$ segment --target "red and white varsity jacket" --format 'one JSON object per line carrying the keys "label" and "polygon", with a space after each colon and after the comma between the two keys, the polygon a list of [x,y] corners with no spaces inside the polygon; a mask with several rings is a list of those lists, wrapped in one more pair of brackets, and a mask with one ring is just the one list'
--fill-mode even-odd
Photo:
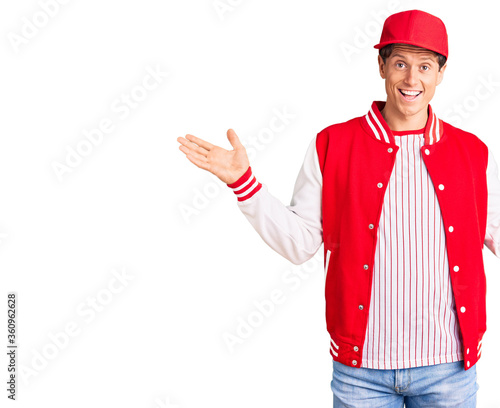
{"label": "red and white varsity jacket", "polygon": [[[293,263],[300,264],[311,258],[324,242],[326,318],[326,326],[331,338],[330,353],[335,360],[349,366],[360,367],[369,311],[377,233],[386,188],[392,173],[398,148],[391,131],[380,113],[385,102],[374,102],[367,115],[325,128],[312,140],[297,179],[290,205],[286,206],[268,192],[267,187],[256,180],[250,168],[239,180],[229,186],[237,194],[239,208],[268,245]],[[429,105],[424,145],[421,149],[421,154],[437,195],[446,233],[446,244],[451,280],[461,334],[465,370],[473,366],[480,357],[482,337],[486,329],[486,285],[482,253],[484,243],[496,256],[500,257],[500,184],[496,162],[486,146],[479,138],[438,119]]]}

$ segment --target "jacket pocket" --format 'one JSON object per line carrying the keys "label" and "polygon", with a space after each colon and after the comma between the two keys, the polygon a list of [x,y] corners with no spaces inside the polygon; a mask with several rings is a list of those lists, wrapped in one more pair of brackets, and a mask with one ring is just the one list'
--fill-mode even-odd
{"label": "jacket pocket", "polygon": [[329,264],[331,255],[331,251],[329,250],[328,249],[326,253],[325,270],[324,272],[325,276],[325,282],[327,277]]}

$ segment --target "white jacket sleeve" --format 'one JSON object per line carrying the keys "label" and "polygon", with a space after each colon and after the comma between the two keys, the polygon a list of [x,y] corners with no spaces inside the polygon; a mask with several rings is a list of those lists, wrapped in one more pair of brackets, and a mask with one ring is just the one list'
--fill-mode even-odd
{"label": "white jacket sleeve", "polygon": [[500,181],[498,177],[498,167],[490,149],[488,149],[487,180],[488,197],[487,216],[487,224],[484,244],[498,257],[500,257]]}
{"label": "white jacket sleeve", "polygon": [[316,149],[316,136],[311,142],[307,150],[303,164],[297,177],[290,205],[286,206],[270,193],[265,185],[260,184],[253,175],[250,168],[238,181],[227,186],[233,189],[238,198],[238,206],[251,224],[267,244],[278,253],[295,264],[301,264],[313,257],[323,242],[322,225],[322,177]]}

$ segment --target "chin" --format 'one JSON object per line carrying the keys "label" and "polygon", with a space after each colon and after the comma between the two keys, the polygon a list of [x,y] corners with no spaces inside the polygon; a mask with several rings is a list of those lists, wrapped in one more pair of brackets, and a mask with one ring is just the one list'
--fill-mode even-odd
{"label": "chin", "polygon": [[417,104],[410,106],[400,105],[399,108],[400,113],[406,117],[410,117],[415,115],[419,113],[426,108],[427,104],[427,103],[420,101],[417,106]]}

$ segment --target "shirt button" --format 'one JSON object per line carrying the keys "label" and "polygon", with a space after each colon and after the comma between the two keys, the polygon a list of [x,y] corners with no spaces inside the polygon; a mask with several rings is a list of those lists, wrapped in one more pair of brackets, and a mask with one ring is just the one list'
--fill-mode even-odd
{"label": "shirt button", "polygon": [[459,267],[458,266],[454,266],[453,270],[456,272],[460,271],[459,270]]}
{"label": "shirt button", "polygon": [[470,367],[470,361],[467,361],[467,367]]}
{"label": "shirt button", "polygon": [[357,364],[357,360],[353,360],[352,363],[355,367]]}
{"label": "shirt button", "polygon": [[366,263],[364,266],[365,271],[366,269],[367,271],[369,267]]}
{"label": "shirt button", "polygon": [[460,310],[463,314],[466,310],[466,308],[462,306],[460,309]]}
{"label": "shirt button", "polygon": [[364,305],[360,305],[358,306],[359,310],[363,310],[364,307],[362,306]]}
{"label": "shirt button", "polygon": [[425,154],[427,155],[431,154],[430,153],[429,149],[425,149]]}
{"label": "shirt button", "polygon": [[353,348],[356,353],[359,349],[357,346],[354,346]]}
{"label": "shirt button", "polygon": [[383,184],[382,183],[378,183],[377,186],[377,187],[382,188],[383,186]]}
{"label": "shirt button", "polygon": [[444,190],[444,186],[445,185],[441,184],[437,187],[441,190]]}
{"label": "shirt button", "polygon": [[467,348],[466,353],[467,354],[469,354],[469,348]]}
{"label": "shirt button", "polygon": [[449,232],[453,232],[454,231],[454,227],[452,226],[449,227]]}
{"label": "shirt button", "polygon": [[393,148],[388,148],[388,152],[391,153],[393,152]]}
{"label": "shirt button", "polygon": [[374,225],[373,224],[369,224],[368,228],[369,226],[369,229],[373,229],[374,227]]}

